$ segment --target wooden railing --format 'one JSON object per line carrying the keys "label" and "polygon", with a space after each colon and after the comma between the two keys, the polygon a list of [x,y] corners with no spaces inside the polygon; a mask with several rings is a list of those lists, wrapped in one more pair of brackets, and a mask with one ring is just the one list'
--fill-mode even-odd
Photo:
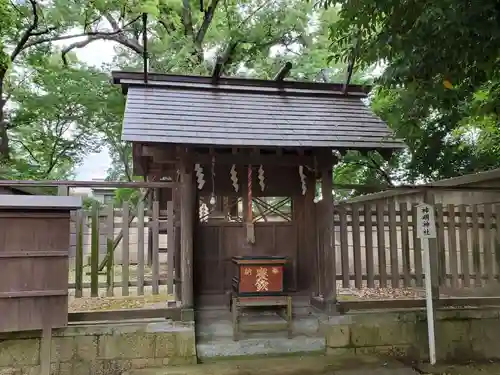
{"label": "wooden railing", "polygon": [[[423,286],[423,270],[421,244],[416,235],[416,204],[406,203],[386,202],[373,202],[337,205],[334,210],[336,266],[336,278],[340,286],[345,288],[380,287],[396,287]],[[437,275],[440,286],[460,287],[479,286],[498,281],[500,271],[500,232],[498,224],[500,217],[500,204],[492,203],[483,204],[435,204],[437,239],[431,243],[431,252],[438,253],[434,259],[438,262]]]}
{"label": "wooden railing", "polygon": [[[84,199],[84,208],[71,213],[69,292],[75,298],[83,297],[149,295],[167,294],[179,296],[175,288],[176,278],[180,278],[180,271],[174,268],[174,256],[179,247],[176,240],[176,233],[173,202],[158,202],[160,189],[174,189],[177,184],[170,182],[120,182],[98,181],[0,181],[0,186],[11,187],[30,187],[33,193],[68,195],[81,195]],[[110,203],[99,202],[95,196],[88,196],[89,191],[80,191],[76,188],[100,188],[115,189],[126,188],[130,201],[123,201],[123,197],[117,195],[113,198],[114,191],[112,189]]]}
{"label": "wooden railing", "polygon": [[130,202],[125,202],[117,209],[112,203],[101,207],[95,203],[89,210],[80,210],[74,213],[71,233],[73,248],[70,259],[74,260],[70,269],[70,289],[74,289],[75,297],[89,296],[94,297],[101,295],[112,296],[144,295],[147,288],[149,294],[159,294],[161,289],[166,286],[165,293],[172,294],[174,286],[173,251],[167,251],[175,246],[168,246],[168,242],[175,241],[174,223],[172,202],[167,203],[168,209],[160,213],[158,201],[153,201],[151,210],[145,208],[144,202],[140,201],[135,208]]}

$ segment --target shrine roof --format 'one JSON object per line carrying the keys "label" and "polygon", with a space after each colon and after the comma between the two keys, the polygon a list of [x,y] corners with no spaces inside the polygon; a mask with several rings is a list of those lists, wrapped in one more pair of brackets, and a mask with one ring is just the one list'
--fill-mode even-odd
{"label": "shrine roof", "polygon": [[389,127],[362,102],[369,90],[367,86],[349,85],[345,94],[343,85],[336,84],[232,78],[219,78],[216,83],[209,77],[184,76],[149,73],[148,83],[144,83],[142,72],[113,72],[113,82],[121,85],[127,96],[124,118],[122,139],[126,141],[220,146],[287,147],[320,147],[358,149],[397,149],[406,147],[402,141],[394,138]]}

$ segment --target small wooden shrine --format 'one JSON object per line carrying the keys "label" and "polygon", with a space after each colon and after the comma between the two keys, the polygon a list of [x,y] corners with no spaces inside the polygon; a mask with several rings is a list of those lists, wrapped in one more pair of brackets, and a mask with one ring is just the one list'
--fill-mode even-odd
{"label": "small wooden shrine", "polygon": [[284,267],[287,262],[286,257],[276,256],[235,256],[232,260],[236,267],[235,272],[235,276],[233,279],[233,295],[239,297],[262,296],[276,296],[283,295],[285,291],[284,286]]}
{"label": "small wooden shrine", "polygon": [[234,340],[238,340],[242,330],[241,317],[244,308],[257,308],[264,307],[275,310],[278,308],[283,318],[282,326],[279,327],[287,330],[290,339],[292,336],[292,298],[287,294],[284,284],[284,267],[287,262],[286,257],[278,256],[235,256],[232,260],[236,267],[230,303],[233,315],[233,336]]}
{"label": "small wooden shrine", "polygon": [[[241,297],[248,293],[290,296],[307,296],[329,301],[335,297],[335,256],[333,234],[332,168],[347,150],[378,151],[385,155],[405,145],[393,138],[390,130],[362,101],[369,88],[357,86],[284,81],[281,76],[275,81],[231,78],[180,76],[149,73],[145,83],[143,73],[113,72],[114,83],[121,85],[127,97],[122,139],[133,143],[134,173],[157,181],[170,178],[180,182],[179,188],[171,193],[160,193],[161,206],[170,200],[174,202],[178,243],[170,251],[175,251],[176,281],[184,307],[197,309],[209,305],[227,306],[229,296]],[[266,269],[268,277],[266,286],[255,286],[255,272],[261,268]],[[276,266],[267,264],[272,257],[278,257]]]}

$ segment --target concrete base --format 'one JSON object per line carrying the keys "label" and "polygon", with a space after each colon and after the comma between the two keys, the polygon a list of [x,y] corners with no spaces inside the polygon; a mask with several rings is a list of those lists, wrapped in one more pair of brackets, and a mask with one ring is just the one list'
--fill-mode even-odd
{"label": "concrete base", "polygon": [[339,306],[336,299],[326,299],[322,297],[314,296],[315,297],[311,297],[310,304],[313,308],[317,310],[317,311],[330,316],[335,316],[339,315]]}
{"label": "concrete base", "polygon": [[[197,362],[195,347],[194,322],[174,322],[161,320],[121,323],[82,324],[54,330],[52,341],[51,375],[116,375],[128,370],[141,368],[193,364]],[[40,332],[14,332],[0,335],[0,375],[37,375],[40,371]]]}
{"label": "concrete base", "polygon": [[[333,317],[321,321],[320,328],[325,335],[328,355],[344,355],[348,353],[359,355],[373,354],[387,356],[409,362],[429,361],[426,315],[425,311],[407,311],[378,311],[348,314],[343,316]],[[437,360],[442,362],[457,363],[472,361],[500,360],[500,310],[494,306],[490,308],[446,309],[438,310],[435,317],[435,331]]]}
{"label": "concrete base", "polygon": [[[252,332],[244,332],[240,341],[233,341],[232,317],[227,308],[217,308],[201,310],[197,313],[196,322],[197,355],[201,361],[212,358],[269,355],[274,355],[298,353],[309,353],[313,352],[324,353],[326,349],[326,341],[324,335],[319,330],[319,323],[320,317],[312,311],[308,305],[294,305],[293,337],[289,339],[286,330],[276,331],[276,324],[281,320],[271,313],[259,313],[257,326],[252,326]],[[256,316],[246,316],[243,320],[256,321]]]}

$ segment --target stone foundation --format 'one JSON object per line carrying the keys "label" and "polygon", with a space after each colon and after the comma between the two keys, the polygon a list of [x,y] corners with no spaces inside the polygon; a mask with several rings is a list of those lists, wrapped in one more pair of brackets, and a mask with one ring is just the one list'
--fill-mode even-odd
{"label": "stone foundation", "polygon": [[[54,330],[52,341],[52,375],[111,375],[120,374],[124,371],[135,368],[160,367],[168,365],[195,364],[197,360],[194,329],[194,322],[182,322],[161,321],[147,323],[80,325]],[[40,370],[40,332],[21,332],[0,335],[0,375],[38,375]]]}
{"label": "stone foundation", "polygon": [[[382,354],[416,361],[421,360],[428,360],[427,324],[425,310],[416,312],[387,312],[357,313],[343,316],[331,317],[321,322],[321,329],[324,333],[326,338],[327,354],[340,356],[362,354]],[[460,362],[472,360],[500,360],[500,309],[456,309],[437,312],[435,326],[437,359],[441,361]]]}

